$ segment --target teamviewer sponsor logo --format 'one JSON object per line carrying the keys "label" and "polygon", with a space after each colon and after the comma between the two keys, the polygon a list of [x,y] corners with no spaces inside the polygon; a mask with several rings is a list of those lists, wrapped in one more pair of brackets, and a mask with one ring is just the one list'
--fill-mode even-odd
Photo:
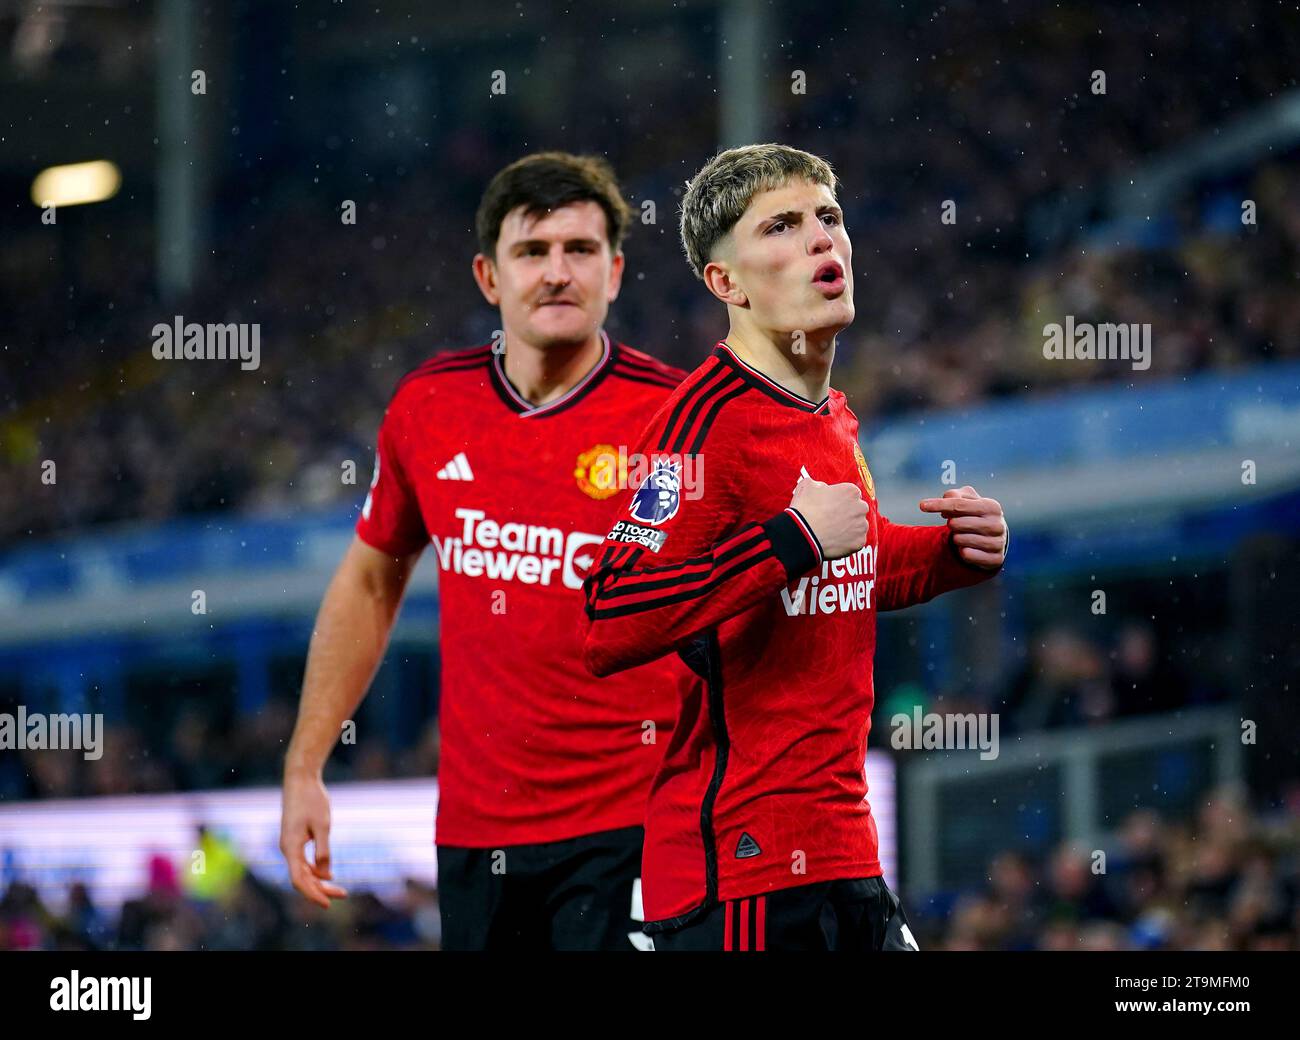
{"label": "teamviewer sponsor logo", "polygon": [[151,977],[83,977],[74,969],[69,976],[57,976],[51,980],[50,1008],[55,1011],[131,1011],[133,1020],[148,1020],[151,1014]]}
{"label": "teamviewer sponsor logo", "polygon": [[569,588],[580,589],[594,562],[595,548],[604,541],[601,537],[580,532],[572,532],[567,536],[565,544],[564,567],[562,575],[565,586]]}
{"label": "teamviewer sponsor logo", "polygon": [[555,584],[557,574],[564,587],[579,590],[594,561],[594,551],[603,538],[584,532],[564,532],[558,528],[512,522],[500,523],[488,517],[483,511],[461,508],[453,514],[462,525],[458,536],[431,538],[442,570],[475,578],[545,585]]}
{"label": "teamviewer sponsor logo", "polygon": [[871,610],[875,576],[875,554],[873,546],[867,545],[855,553],[842,559],[823,562],[820,573],[803,577],[795,586],[782,589],[780,594],[787,616],[822,615],[848,611]]}

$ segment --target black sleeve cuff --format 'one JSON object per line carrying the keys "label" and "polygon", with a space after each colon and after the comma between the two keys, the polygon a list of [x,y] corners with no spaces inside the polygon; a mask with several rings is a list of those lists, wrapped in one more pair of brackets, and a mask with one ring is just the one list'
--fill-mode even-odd
{"label": "black sleeve cuff", "polygon": [[810,526],[797,510],[790,507],[761,524],[773,547],[773,552],[786,569],[788,579],[792,579],[805,573],[823,560],[822,550]]}

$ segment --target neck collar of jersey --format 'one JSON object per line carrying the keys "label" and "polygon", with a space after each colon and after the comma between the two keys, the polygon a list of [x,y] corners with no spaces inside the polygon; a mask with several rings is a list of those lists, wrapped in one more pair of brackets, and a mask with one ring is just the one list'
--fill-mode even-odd
{"label": "neck collar of jersey", "polygon": [[743,361],[725,341],[721,341],[714,347],[713,356],[735,370],[755,388],[777,402],[811,414],[829,414],[830,394],[819,402],[814,402],[787,389],[756,368]]}
{"label": "neck collar of jersey", "polygon": [[523,418],[538,418],[555,414],[574,405],[593,390],[608,372],[614,349],[606,332],[602,329],[600,333],[602,344],[602,353],[595,365],[572,387],[558,398],[540,405],[534,405],[521,395],[505,375],[504,352],[499,353],[493,352],[490,367],[491,382],[498,395],[507,407]]}

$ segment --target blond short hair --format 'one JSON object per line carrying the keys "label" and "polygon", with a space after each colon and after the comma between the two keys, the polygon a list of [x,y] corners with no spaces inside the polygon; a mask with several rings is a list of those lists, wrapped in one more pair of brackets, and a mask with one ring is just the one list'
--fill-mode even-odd
{"label": "blond short hair", "polygon": [[701,278],[716,245],[737,223],[757,194],[782,187],[792,180],[801,179],[829,187],[834,197],[838,192],[838,181],[830,163],[817,156],[783,144],[767,143],[733,148],[717,154],[690,180],[681,206],[680,235],[687,258],[696,276]]}

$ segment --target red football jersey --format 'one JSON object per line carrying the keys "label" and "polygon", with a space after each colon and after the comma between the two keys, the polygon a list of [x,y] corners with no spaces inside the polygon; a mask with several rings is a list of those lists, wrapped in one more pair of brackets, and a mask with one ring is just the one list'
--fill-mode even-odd
{"label": "red football jersey", "polygon": [[623,344],[614,344],[603,334],[603,356],[588,375],[558,400],[534,408],[514,390],[505,374],[503,358],[488,346],[439,355],[401,379],[379,429],[375,476],[355,531],[367,544],[398,557],[432,543],[439,567],[442,660],[440,797],[436,833],[438,844],[473,847],[550,842],[642,823],[650,781],[671,728],[681,663],[668,659],[606,679],[595,679],[582,664],[579,622],[582,583],[609,521],[617,486],[619,451],[630,431],[641,430],[685,374]]}
{"label": "red football jersey", "polygon": [[[717,904],[803,884],[880,875],[876,829],[868,802],[864,764],[873,698],[872,672],[876,611],[902,608],[986,579],[992,573],[961,562],[946,526],[895,526],[878,512],[873,482],[858,443],[858,422],[839,390],[816,404],[782,388],[720,343],[659,410],[636,450],[652,460],[641,488],[626,495],[587,582],[585,660],[596,675],[606,675],[674,651],[691,669],[683,675],[677,723],[650,791],[643,862],[643,891],[647,931],[678,927]],[[788,507],[801,473],[827,483],[853,482],[869,505],[869,531],[865,547],[844,560],[824,561],[814,534],[797,511]]]}

